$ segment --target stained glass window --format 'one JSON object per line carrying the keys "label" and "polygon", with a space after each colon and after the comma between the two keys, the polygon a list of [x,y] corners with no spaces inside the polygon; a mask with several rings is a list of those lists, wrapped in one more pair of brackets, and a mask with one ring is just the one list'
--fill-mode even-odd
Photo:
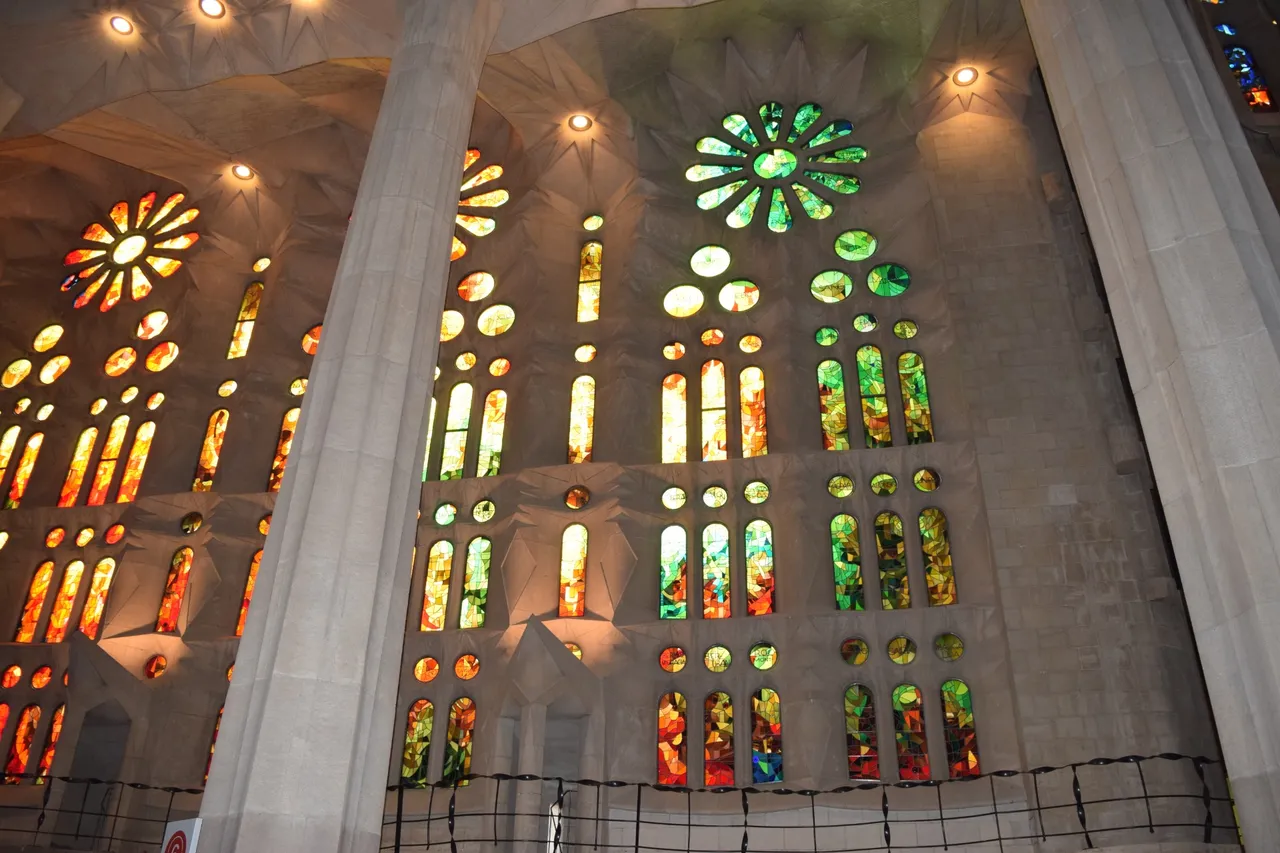
{"label": "stained glass window", "polygon": [[55,710],[51,722],[50,728],[46,736],[44,749],[38,766],[36,784],[44,784],[46,779],[50,774],[57,747],[62,731],[65,712],[65,704],[60,704]]}
{"label": "stained glass window", "polygon": [[0,437],[0,484],[2,482],[17,445],[21,428],[17,425],[12,425]]}
{"label": "stained glass window", "polygon": [[147,461],[156,426],[153,421],[145,421],[138,426],[126,463],[120,486],[117,493],[117,503],[132,502],[136,497]]}
{"label": "stained glass window", "polygon": [[458,383],[451,389],[446,418],[443,453],[440,476],[441,480],[461,479],[464,471],[467,436],[469,428],[473,389],[470,383]]}
{"label": "stained glass window", "polygon": [[715,523],[703,528],[703,618],[729,618],[731,614],[729,536],[728,529],[723,524]]}
{"label": "stained glass window", "polygon": [[429,751],[434,719],[434,705],[426,699],[418,699],[409,709],[404,745],[401,772],[401,779],[405,785],[416,787],[426,787]]}
{"label": "stained glass window", "polygon": [[27,487],[44,439],[43,433],[33,433],[28,439],[17,465],[15,471],[8,496],[5,502],[5,509],[15,509],[19,508]]}
{"label": "stained glass window", "polygon": [[956,587],[947,528],[947,519],[941,510],[936,508],[925,508],[919,516],[919,524],[930,606],[950,605],[956,603]]}
{"label": "stained glass window", "polygon": [[880,774],[877,745],[874,703],[872,692],[868,687],[856,683],[847,688],[844,697],[844,709],[849,779],[853,780],[862,779],[878,779]]}
{"label": "stained glass window", "polygon": [[54,564],[51,560],[40,564],[32,579],[15,636],[15,643],[29,643],[33,642],[41,611],[52,581]]}
{"label": "stained glass window", "polygon": [[673,373],[664,377],[662,388],[662,463],[682,463],[687,461],[687,382],[685,376]]}
{"label": "stained glass window", "polygon": [[941,690],[947,758],[951,778],[975,777],[981,774],[971,693],[967,683],[958,679],[949,679],[942,684]]}
{"label": "stained glass window", "polygon": [[573,524],[566,528],[562,536],[558,616],[563,617],[576,617],[585,615],[585,578],[588,542],[588,532],[585,526],[580,524]]}
{"label": "stained glass window", "polygon": [[428,479],[428,471],[431,459],[431,448],[437,409],[437,401],[433,396],[429,402],[429,410],[426,435],[424,445],[424,454],[422,466],[422,481],[425,483]]}
{"label": "stained glass window", "polygon": [[75,559],[65,567],[62,582],[55,599],[46,631],[45,643],[60,643],[65,637],[79,587],[85,568],[83,561]]}
{"label": "stained glass window", "polygon": [[662,530],[660,542],[660,594],[659,619],[683,619],[687,617],[687,565],[688,539],[686,530],[678,525],[671,525]]}
{"label": "stained glass window", "polygon": [[740,372],[740,395],[742,442],[742,457],[747,458],[767,455],[767,438],[765,400],[765,380],[761,368],[751,366]]}
{"label": "stained glass window", "polygon": [[22,781],[20,775],[26,773],[37,727],[41,716],[41,709],[33,704],[25,707],[19,717],[5,766],[5,784],[17,784]]}
{"label": "stained glass window", "polygon": [[590,322],[599,319],[599,313],[602,271],[602,244],[597,241],[589,241],[582,247],[580,258],[580,268],[577,301],[577,322]]}
{"label": "stained glass window", "polygon": [[703,461],[715,461],[727,459],[727,447],[726,374],[723,362],[713,359],[703,364],[701,372],[701,397],[702,457]]}
{"label": "stained glass window", "polygon": [[769,688],[761,688],[752,695],[752,761],[753,783],[757,784],[783,781],[783,761],[780,704],[780,698],[777,692]]}
{"label": "stained glass window", "polygon": [[857,355],[858,373],[862,416],[866,434],[866,446],[870,448],[889,447],[892,443],[882,359],[880,351],[876,346],[869,345],[858,348]]}
{"label": "stained glass window", "polygon": [[201,449],[192,489],[197,492],[206,492],[211,490],[220,459],[223,444],[229,420],[229,411],[225,409],[217,409],[210,416]]}
{"label": "stained glass window", "polygon": [[468,543],[459,628],[479,628],[484,626],[485,622],[492,549],[492,542],[486,537],[476,537]]}
{"label": "stained glass window", "polygon": [[78,438],[64,483],[62,487],[57,506],[62,507],[74,506],[78,499],[90,458],[93,452],[98,434],[98,429],[94,427],[89,427],[82,432]]}
{"label": "stained glass window", "polygon": [[686,729],[687,725],[687,705],[684,695],[678,692],[672,692],[663,695],[660,701],[658,711],[657,774],[657,784],[662,785],[685,786],[688,782]]}
{"label": "stained glass window", "polygon": [[91,576],[90,587],[81,614],[79,630],[90,639],[96,639],[100,627],[116,566],[115,559],[104,558],[96,564]]}
{"label": "stained glass window", "polygon": [[235,630],[235,636],[239,638],[243,634],[248,612],[253,596],[256,583],[256,577],[260,567],[263,552],[260,548],[252,557],[242,597],[242,601]]}
{"label": "stained glass window", "polygon": [[507,408],[507,393],[501,390],[493,390],[485,398],[483,406],[476,477],[497,476],[500,472],[502,456],[503,438]]}
{"label": "stained glass window", "polygon": [[922,358],[915,352],[904,352],[899,357],[898,362],[899,376],[906,423],[908,444],[920,444],[934,442],[934,436],[925,370]]}
{"label": "stained glass window", "polygon": [[878,563],[881,585],[882,605],[884,609],[904,609],[910,607],[909,583],[901,518],[894,512],[882,512],[876,516],[875,525]]}
{"label": "stained glass window", "polygon": [[745,552],[747,583],[747,611],[749,615],[765,615],[775,612],[775,600],[774,560],[771,528],[767,521],[757,519],[747,523],[745,531]]}
{"label": "stained glass window", "polygon": [[454,546],[450,541],[441,540],[434,543],[429,550],[425,573],[424,594],[420,624],[420,631],[440,631],[444,629],[450,585]]}
{"label": "stained glass window", "polygon": [[123,448],[129,425],[129,416],[121,415],[112,420],[87,499],[87,505],[91,506],[102,505],[105,501],[114,477],[116,467]]}
{"label": "stained glass window", "polygon": [[[215,726],[212,735],[204,775],[204,781],[207,782],[213,758],[216,748],[216,743],[220,729],[221,720],[226,706],[220,707],[215,722]],[[230,679],[230,670],[228,676],[228,682]],[[230,668],[234,669],[234,665]]]}
{"label": "stained glass window", "polygon": [[568,448],[568,463],[590,462],[592,458],[594,423],[595,395],[596,386],[593,376],[583,375],[574,379],[571,391]]}
{"label": "stained glass window", "polygon": [[450,709],[443,777],[443,781],[463,786],[468,783],[462,777],[470,773],[473,734],[476,718],[476,706],[474,701],[467,697],[461,697],[453,702]]}
{"label": "stained glass window", "polygon": [[300,407],[295,407],[287,410],[283,418],[267,486],[267,492],[278,492],[281,486],[288,458],[296,431],[298,421],[300,414]]}
{"label": "stained glass window", "polygon": [[729,694],[717,690],[707,697],[704,704],[704,784],[708,787],[733,786],[734,781],[733,705]]}
{"label": "stained glass window", "polygon": [[895,736],[898,760],[899,776],[902,781],[930,779],[930,772],[921,693],[913,684],[902,684],[894,689],[892,696]]}
{"label": "stained glass window", "polygon": [[864,603],[858,522],[852,515],[842,513],[833,517],[830,523],[830,530],[836,603],[839,610],[851,610],[860,611],[864,609]]}
{"label": "stained glass window", "polygon": [[238,317],[233,332],[226,358],[233,359],[244,357],[248,352],[264,289],[263,282],[252,282],[244,291]]}
{"label": "stained glass window", "polygon": [[176,551],[172,558],[155,629],[157,633],[172,633],[177,631],[179,617],[194,555],[193,550],[189,547],[184,547]]}
{"label": "stained glass window", "polygon": [[828,359],[820,362],[817,369],[821,424],[823,435],[823,449],[837,451],[850,449],[847,415],[847,406],[843,368],[838,361]]}
{"label": "stained glass window", "polygon": [[1228,66],[1236,80],[1251,110],[1258,111],[1269,111],[1274,108],[1266,81],[1258,71],[1253,55],[1247,48],[1239,45],[1231,45],[1223,47]]}

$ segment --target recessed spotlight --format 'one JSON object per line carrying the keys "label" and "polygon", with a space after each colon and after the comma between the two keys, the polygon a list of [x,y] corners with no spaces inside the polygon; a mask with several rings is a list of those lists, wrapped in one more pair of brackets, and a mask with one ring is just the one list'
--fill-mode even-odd
{"label": "recessed spotlight", "polygon": [[584,114],[573,114],[568,120],[568,126],[573,130],[581,132],[590,128],[593,123],[591,119]]}
{"label": "recessed spotlight", "polygon": [[114,31],[125,36],[134,32],[134,24],[126,17],[119,15],[110,17],[109,24]]}
{"label": "recessed spotlight", "polygon": [[254,171],[246,165],[241,163],[236,163],[231,168],[231,172],[234,177],[243,180],[248,180],[254,177]]}
{"label": "recessed spotlight", "polygon": [[955,84],[962,87],[971,85],[978,79],[979,73],[977,69],[971,66],[967,66],[959,69],[952,75],[952,79]]}
{"label": "recessed spotlight", "polygon": [[226,13],[226,7],[222,0],[199,0],[199,7],[202,13],[211,18],[220,18]]}

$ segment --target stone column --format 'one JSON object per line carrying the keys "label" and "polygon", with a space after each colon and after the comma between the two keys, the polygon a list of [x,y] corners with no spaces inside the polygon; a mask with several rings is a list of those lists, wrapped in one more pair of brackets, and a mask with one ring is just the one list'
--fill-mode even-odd
{"label": "stone column", "polygon": [[[542,782],[517,782],[514,835],[517,842],[515,849],[524,853],[536,853],[545,847],[545,842],[535,841],[545,836],[546,817],[542,813],[543,794],[547,784]],[[518,746],[518,774],[542,775],[544,767],[547,706],[535,703],[521,707]]]}
{"label": "stone column", "polygon": [[202,853],[277,851],[332,853],[377,850],[393,734],[395,713],[428,398],[432,388],[461,173],[480,72],[498,22],[497,0],[405,0],[401,44],[395,53],[330,301],[294,450],[278,502],[225,711],[216,755],[203,805]]}
{"label": "stone column", "polygon": [[1249,848],[1273,849],[1280,840],[1280,730],[1273,724],[1280,704],[1280,452],[1280,277],[1280,220],[1243,137],[1230,98],[1183,0],[1021,0],[1101,267],[1171,534],[1244,833]]}

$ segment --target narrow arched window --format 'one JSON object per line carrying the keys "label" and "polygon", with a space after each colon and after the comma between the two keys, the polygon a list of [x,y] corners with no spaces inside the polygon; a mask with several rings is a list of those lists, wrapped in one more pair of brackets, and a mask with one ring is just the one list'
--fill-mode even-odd
{"label": "narrow arched window", "polygon": [[899,378],[907,432],[907,443],[912,445],[934,442],[934,435],[927,384],[923,360],[919,354],[912,352],[904,352],[899,356],[898,363]]}
{"label": "narrow arched window", "polygon": [[415,787],[426,787],[430,744],[434,720],[434,706],[429,700],[419,699],[409,708],[402,759],[401,778],[405,785]]}
{"label": "narrow arched window", "polygon": [[156,428],[155,422],[147,421],[140,424],[135,434],[133,443],[128,456],[125,469],[117,495],[117,503],[133,502],[136,498]]}
{"label": "narrow arched window", "polygon": [[686,530],[678,525],[670,525],[662,531],[660,541],[660,596],[659,619],[683,619],[687,617],[687,568],[688,538]]}
{"label": "narrow arched window", "polygon": [[918,518],[930,606],[944,606],[956,603],[956,587],[948,534],[947,519],[941,510],[933,507],[923,510]]}
{"label": "narrow arched window", "polygon": [[657,770],[657,783],[661,785],[684,786],[688,783],[686,730],[687,726],[687,707],[684,695],[677,691],[662,695],[658,711]]}
{"label": "narrow arched window", "polygon": [[61,704],[54,711],[49,730],[46,736],[45,744],[37,770],[37,778],[35,784],[44,784],[46,779],[50,774],[56,751],[57,744],[61,735],[65,713],[65,704]]}
{"label": "narrow arched window", "polygon": [[741,371],[739,379],[742,443],[742,457],[747,458],[767,455],[768,450],[765,399],[765,382],[763,372],[759,367],[751,366]]}
{"label": "narrow arched window", "polygon": [[244,291],[238,317],[233,332],[226,358],[233,359],[244,357],[248,352],[264,289],[263,282],[252,282]]}
{"label": "narrow arched window", "polygon": [[216,748],[216,743],[220,729],[221,720],[226,706],[220,707],[215,722],[215,726],[212,735],[206,763],[206,768],[204,774],[204,782],[207,782],[213,758]]}
{"label": "narrow arched window", "polygon": [[0,703],[0,737],[6,729],[7,723],[10,715],[10,707],[5,703]]}
{"label": "narrow arched window", "polygon": [[16,467],[15,472],[8,496],[5,503],[5,509],[15,509],[19,508],[41,449],[44,438],[43,433],[34,433],[29,437]]}
{"label": "narrow arched window", "polygon": [[440,631],[444,629],[450,588],[452,563],[455,549],[451,541],[441,540],[434,543],[429,550],[425,572],[424,592],[420,625],[420,631]]}
{"label": "narrow arched window", "polygon": [[775,690],[765,687],[755,692],[752,697],[752,763],[753,783],[759,784],[783,781],[783,759],[780,702],[779,694]]}
{"label": "narrow arched window", "polygon": [[602,244],[597,241],[588,241],[582,248],[580,256],[580,267],[576,318],[578,323],[596,321],[599,317],[602,271]]}
{"label": "narrow arched window", "polygon": [[292,444],[295,435],[300,413],[300,407],[295,407],[288,410],[284,415],[270,472],[267,487],[267,492],[278,492],[281,486]]}
{"label": "narrow arched window", "polygon": [[85,568],[84,561],[74,560],[65,567],[62,581],[55,599],[46,631],[45,643],[60,643],[65,637],[78,590]]}
{"label": "narrow arched window", "polygon": [[585,578],[588,543],[588,532],[586,526],[579,524],[573,524],[566,528],[562,536],[560,571],[558,616],[563,617],[576,617],[585,615]]}
{"label": "narrow arched window", "polygon": [[731,614],[730,585],[730,561],[728,529],[723,524],[715,523],[703,528],[703,586],[704,618],[729,618]]}
{"label": "narrow arched window", "polygon": [[17,446],[21,428],[17,425],[12,425],[0,437],[0,483],[2,483]]}
{"label": "narrow arched window", "polygon": [[446,419],[440,476],[440,480],[462,479],[464,470],[466,447],[473,393],[472,386],[468,383],[458,383],[451,389]]}
{"label": "narrow arched window", "polygon": [[178,622],[192,564],[194,554],[192,548],[184,547],[176,551],[172,558],[155,629],[157,633],[172,633],[178,631]]}
{"label": "narrow arched window", "polygon": [[847,688],[844,698],[844,708],[849,779],[878,779],[880,774],[877,745],[874,703],[871,690],[866,686],[856,683]]}
{"label": "narrow arched window", "polygon": [[895,735],[898,762],[899,778],[904,781],[930,779],[930,771],[922,699],[919,689],[913,684],[902,684],[895,688],[892,695]]}
{"label": "narrow arched window", "polygon": [[473,735],[476,719],[476,704],[471,698],[462,697],[453,702],[450,709],[443,777],[443,781],[456,784],[460,787],[469,784],[462,777],[470,773]]}
{"label": "narrow arched window", "polygon": [[104,558],[96,564],[91,577],[90,586],[82,612],[79,624],[79,631],[90,639],[96,639],[104,613],[107,600],[117,563],[111,558]]}
{"label": "narrow arched window", "polygon": [[130,418],[126,415],[121,415],[112,420],[90,489],[87,500],[87,505],[92,506],[102,505],[106,500],[124,444],[128,430]]}
{"label": "narrow arched window", "polygon": [[687,461],[688,428],[687,423],[687,381],[684,375],[672,373],[664,377],[662,388],[662,463],[682,463]]}
{"label": "narrow arched window", "polygon": [[702,457],[703,461],[727,460],[727,398],[725,365],[721,361],[713,359],[703,364],[701,371],[701,419]]}
{"label": "narrow arched window", "polygon": [[437,401],[435,397],[432,397],[429,402],[429,412],[427,424],[427,430],[424,445],[424,454],[422,466],[422,482],[428,482],[428,474],[431,457],[432,441],[437,410]]}
{"label": "narrow arched window", "polygon": [[253,597],[258,572],[263,554],[263,550],[259,549],[252,557],[244,589],[235,632],[236,637],[242,637],[247,617],[247,613]]}
{"label": "narrow arched window", "polygon": [[225,409],[217,409],[210,415],[201,449],[192,488],[196,492],[206,492],[212,489],[213,481],[219,464],[224,440],[229,421],[229,411]]}
{"label": "narrow arched window", "polygon": [[847,402],[843,369],[840,363],[834,360],[825,360],[818,364],[817,370],[820,410],[820,419],[823,435],[823,446],[825,450],[837,451],[850,449],[847,412]]}
{"label": "narrow arched window", "polygon": [[946,746],[950,777],[955,778],[975,777],[981,774],[971,690],[963,680],[949,679],[942,684],[941,690]]}
{"label": "narrow arched window", "polygon": [[857,349],[857,361],[862,417],[866,435],[866,448],[888,447],[892,445],[886,390],[881,352],[876,346],[867,345]]}
{"label": "narrow arched window", "polygon": [[32,579],[15,636],[15,643],[31,643],[34,638],[40,615],[52,581],[54,564],[51,560],[40,564]]}
{"label": "narrow arched window", "polygon": [[490,571],[492,546],[491,541],[484,537],[475,537],[468,545],[460,617],[460,628],[482,628],[485,623]]}
{"label": "narrow arched window", "polygon": [[501,390],[493,390],[486,397],[483,406],[476,477],[496,476],[500,473],[504,431],[507,412],[507,393]]}
{"label": "narrow arched window", "polygon": [[1251,52],[1241,45],[1228,45],[1223,48],[1227,63],[1251,110],[1256,111],[1272,111],[1274,107],[1266,81],[1258,71],[1256,62]]}
{"label": "narrow arched window", "polygon": [[838,609],[860,611],[864,609],[863,587],[858,522],[852,515],[838,514],[830,521],[830,531],[836,604]]}
{"label": "narrow arched window", "polygon": [[765,520],[757,519],[747,524],[745,531],[745,555],[747,582],[747,611],[749,615],[764,615],[773,613],[775,609],[775,594],[774,561],[771,526]]}
{"label": "narrow arched window", "polygon": [[708,696],[704,704],[704,784],[708,787],[733,786],[735,777],[734,770],[733,707],[729,694],[717,690]]}
{"label": "narrow arched window", "polygon": [[90,458],[93,452],[98,434],[98,428],[90,427],[81,432],[74,449],[73,456],[57,502],[59,507],[73,507],[78,499]]}
{"label": "narrow arched window", "polygon": [[881,590],[882,608],[889,610],[910,608],[910,595],[902,520],[895,512],[883,512],[876,516],[875,531]]}
{"label": "narrow arched window", "polygon": [[41,709],[33,704],[25,707],[19,717],[5,766],[5,784],[18,784],[23,780],[19,777],[27,771],[36,732],[41,715]]}
{"label": "narrow arched window", "polygon": [[596,387],[594,378],[588,375],[577,376],[573,382],[571,392],[568,447],[568,463],[583,463],[592,461],[594,422],[595,396]]}

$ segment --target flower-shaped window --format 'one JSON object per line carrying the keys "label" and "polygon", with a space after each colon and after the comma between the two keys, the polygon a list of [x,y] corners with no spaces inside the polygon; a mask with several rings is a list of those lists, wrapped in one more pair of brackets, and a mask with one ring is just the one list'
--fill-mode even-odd
{"label": "flower-shaped window", "polygon": [[[510,197],[506,189],[492,189],[474,192],[484,185],[496,180],[504,173],[501,165],[494,164],[483,167],[461,184],[459,206],[461,211],[456,217],[457,225],[477,238],[486,236],[496,229],[495,219],[475,214],[476,209],[490,209],[499,207],[507,203]],[[464,162],[464,176],[481,159],[481,150],[472,148],[467,151]],[[467,253],[467,245],[455,235],[452,242],[451,261],[456,261]]]}

